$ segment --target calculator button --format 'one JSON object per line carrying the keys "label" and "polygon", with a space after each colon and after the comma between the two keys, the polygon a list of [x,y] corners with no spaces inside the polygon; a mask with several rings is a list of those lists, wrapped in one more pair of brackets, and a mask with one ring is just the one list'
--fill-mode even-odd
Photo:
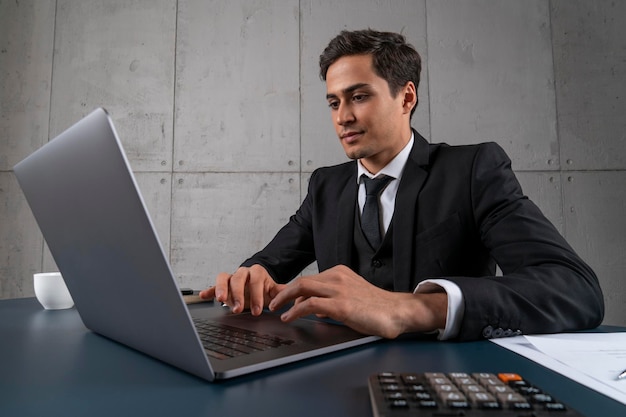
{"label": "calculator button", "polygon": [[[525,404],[529,406],[528,402],[525,397],[519,394],[515,393],[506,393],[504,394],[497,394],[496,397],[498,400],[506,406],[509,407],[516,404]],[[528,406],[524,408],[529,408]]]}
{"label": "calculator button", "polygon": [[406,374],[401,376],[402,380],[405,384],[413,384],[419,381],[419,378],[416,376],[418,375],[410,374]]}
{"label": "calculator button", "polygon": [[[492,395],[485,392],[481,392],[477,393],[472,393],[467,396],[472,405],[476,406],[479,408],[484,408],[485,405],[490,405],[486,408],[495,408],[492,406],[494,403],[498,405],[496,398]],[[497,408],[499,407],[494,407]]]}
{"label": "calculator button", "polygon": [[527,402],[519,402],[521,403],[516,403],[510,404],[510,409],[515,410],[521,411],[522,410],[529,410],[532,408],[530,404]]}
{"label": "calculator button", "polygon": [[404,399],[404,395],[400,392],[394,392],[389,394],[385,397],[389,400],[402,399]]}
{"label": "calculator button", "polygon": [[477,380],[488,379],[495,379],[496,377],[494,374],[490,373],[474,373],[470,375]]}
{"label": "calculator button", "polygon": [[452,377],[452,381],[458,386],[471,385],[476,385],[477,383],[473,378],[467,377],[460,377],[456,378]]}
{"label": "calculator button", "polygon": [[439,385],[434,385],[433,388],[437,393],[442,393],[459,392],[455,385],[449,384],[443,384]]}
{"label": "calculator button", "polygon": [[438,405],[436,401],[432,400],[424,400],[418,402],[417,405],[418,408],[427,409],[437,409],[438,407]]}
{"label": "calculator button", "polygon": [[390,406],[393,408],[406,408],[408,407],[408,403],[406,400],[402,399],[397,399],[399,400],[392,400]]}
{"label": "calculator button", "polygon": [[516,392],[511,388],[507,386],[503,385],[492,385],[494,386],[489,386],[485,389],[491,393],[495,395],[502,394],[512,394]]}
{"label": "calculator button", "polygon": [[520,375],[513,373],[498,373],[498,378],[505,383],[509,383],[515,381],[522,381],[522,379]]}
{"label": "calculator button", "polygon": [[494,377],[495,378],[481,379],[480,378],[479,383],[483,386],[487,387],[494,386],[505,386],[503,382],[499,380]]}
{"label": "calculator button", "polygon": [[425,374],[424,372],[424,377],[429,380],[433,378],[445,378],[447,379],[446,375],[444,373],[432,372],[426,372]]}
{"label": "calculator button", "polygon": [[434,377],[432,378],[427,378],[429,383],[434,386],[439,385],[448,385],[452,383],[448,378],[444,377]]}
{"label": "calculator button", "polygon": [[557,402],[553,402],[555,403],[548,403],[544,405],[544,409],[550,411],[566,411],[566,406],[565,408],[564,404]]}
{"label": "calculator button", "polygon": [[382,384],[381,386],[383,390],[388,392],[391,391],[398,391],[400,390],[400,386],[398,384],[392,383],[394,384]]}
{"label": "calculator button", "polygon": [[422,384],[412,384],[406,386],[406,390],[412,392],[424,392],[426,391],[426,387]]}
{"label": "calculator button", "polygon": [[540,394],[541,390],[536,387],[532,386],[524,386],[522,387],[516,387],[518,391],[524,395],[533,396],[531,395]]}
{"label": "calculator button", "polygon": [[463,392],[467,395],[471,394],[472,393],[486,392],[484,388],[478,385],[464,385],[460,387],[462,391]]}
{"label": "calculator button", "polygon": [[552,397],[549,395],[541,393],[542,394],[536,394],[530,397],[532,402],[539,403],[552,403],[553,401]]}
{"label": "calculator button", "polygon": [[465,408],[467,407],[458,405],[462,403],[467,405],[467,400],[465,396],[457,391],[452,392],[442,392],[438,393],[438,398],[445,404],[450,407],[457,408]]}
{"label": "calculator button", "polygon": [[487,410],[497,410],[502,409],[502,406],[496,401],[492,402],[488,402],[482,403],[479,407],[479,408]]}
{"label": "calculator button", "polygon": [[466,409],[471,407],[467,401],[452,401],[448,403],[447,402],[447,406],[452,409]]}
{"label": "calculator button", "polygon": [[408,392],[407,395],[410,398],[416,400],[428,400],[432,399],[432,397],[430,393],[426,391],[422,391],[424,392]]}

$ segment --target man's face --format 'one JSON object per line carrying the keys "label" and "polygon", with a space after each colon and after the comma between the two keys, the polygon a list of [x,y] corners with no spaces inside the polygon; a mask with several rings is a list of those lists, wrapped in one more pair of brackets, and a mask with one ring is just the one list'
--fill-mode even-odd
{"label": "man's face", "polygon": [[326,74],[327,98],[336,132],[347,156],[352,159],[361,159],[362,164],[372,173],[378,172],[404,147],[410,138],[410,111],[413,105],[407,102],[407,89],[414,91],[413,83],[408,83],[396,96],[392,97],[387,81],[374,72],[371,55],[353,55],[340,58],[330,66]]}

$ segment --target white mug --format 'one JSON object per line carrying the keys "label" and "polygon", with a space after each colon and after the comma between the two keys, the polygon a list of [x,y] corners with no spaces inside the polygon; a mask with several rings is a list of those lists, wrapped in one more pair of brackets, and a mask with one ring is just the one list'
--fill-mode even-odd
{"label": "white mug", "polygon": [[34,288],[35,294],[38,300],[45,309],[49,310],[64,309],[68,309],[73,307],[74,303],[60,272],[50,272],[48,273],[38,273],[34,274]]}

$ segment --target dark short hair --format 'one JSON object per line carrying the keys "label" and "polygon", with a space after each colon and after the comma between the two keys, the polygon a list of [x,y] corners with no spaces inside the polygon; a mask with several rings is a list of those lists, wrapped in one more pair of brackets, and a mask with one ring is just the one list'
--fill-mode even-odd
{"label": "dark short hair", "polygon": [[[412,45],[407,43],[405,37],[401,34],[390,32],[381,32],[368,29],[353,31],[343,31],[330,41],[328,45],[320,56],[319,62],[321,79],[325,81],[328,69],[331,65],[343,56],[358,55],[372,55],[374,71],[379,76],[387,81],[392,97],[396,96],[400,90],[408,81],[412,81],[417,89],[420,81],[421,63],[421,57]],[[417,105],[412,109],[411,116],[416,109]]]}

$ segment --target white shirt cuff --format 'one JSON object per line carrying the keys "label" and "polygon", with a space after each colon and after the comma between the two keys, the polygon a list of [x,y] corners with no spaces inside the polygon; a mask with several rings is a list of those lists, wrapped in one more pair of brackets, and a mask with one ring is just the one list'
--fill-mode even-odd
{"label": "white shirt cuff", "polygon": [[427,293],[431,292],[438,287],[443,288],[447,294],[448,299],[447,314],[445,329],[438,329],[438,340],[447,340],[456,337],[459,332],[464,313],[464,301],[461,289],[453,282],[443,279],[430,279],[420,282],[413,293]]}

